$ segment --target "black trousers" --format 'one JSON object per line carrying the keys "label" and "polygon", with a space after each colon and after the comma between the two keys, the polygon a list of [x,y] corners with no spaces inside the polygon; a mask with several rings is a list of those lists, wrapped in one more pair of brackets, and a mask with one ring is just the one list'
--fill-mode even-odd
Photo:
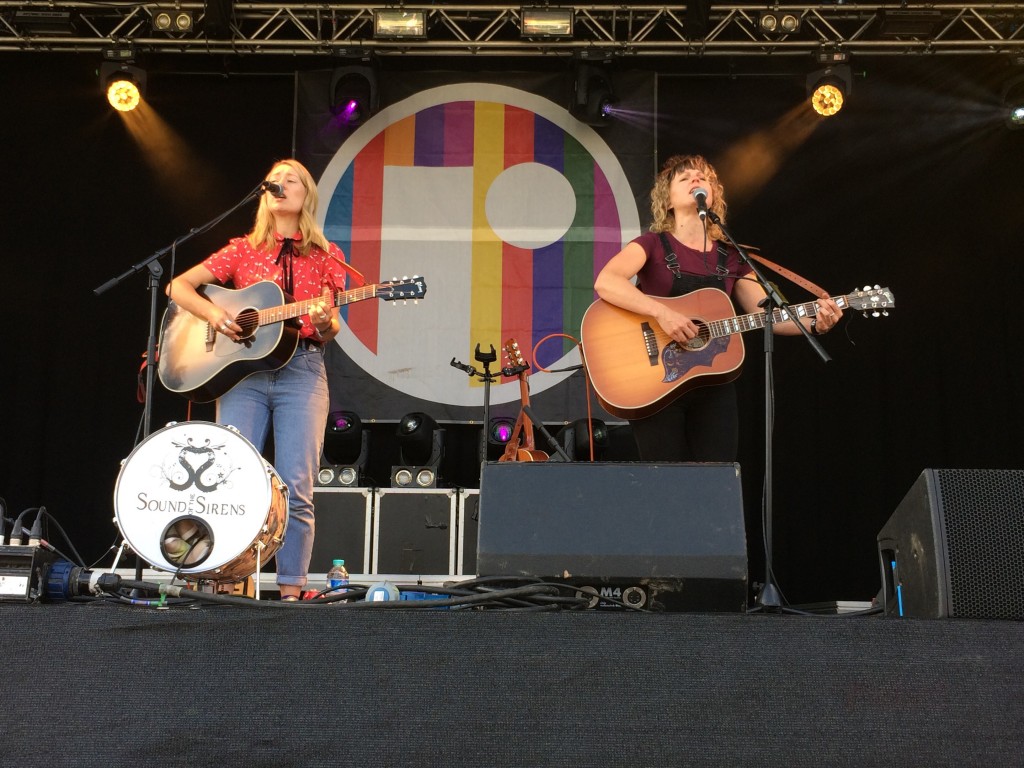
{"label": "black trousers", "polygon": [[659,412],[647,418],[629,421],[641,460],[647,462],[736,462],[738,451],[738,411],[736,391],[733,383],[698,388],[687,393]]}

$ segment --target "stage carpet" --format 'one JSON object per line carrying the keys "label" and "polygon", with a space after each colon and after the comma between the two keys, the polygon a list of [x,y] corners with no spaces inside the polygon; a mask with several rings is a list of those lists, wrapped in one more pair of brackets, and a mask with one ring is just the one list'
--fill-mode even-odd
{"label": "stage carpet", "polygon": [[1020,766],[1024,760],[1022,670],[1024,624],[1007,621],[894,619],[881,617],[714,614],[640,614],[594,611],[542,613],[503,611],[349,610],[337,607],[252,609],[216,606],[162,610],[97,603],[0,604],[5,665],[0,764],[8,766],[644,766]]}

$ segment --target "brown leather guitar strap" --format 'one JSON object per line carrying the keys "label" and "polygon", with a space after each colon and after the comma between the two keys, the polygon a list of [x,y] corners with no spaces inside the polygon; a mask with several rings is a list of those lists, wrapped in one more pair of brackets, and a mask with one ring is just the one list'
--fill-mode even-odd
{"label": "brown leather guitar strap", "polygon": [[809,280],[770,260],[753,251],[756,247],[743,245],[743,248],[748,250],[751,257],[794,283],[807,290],[811,293],[820,298],[826,298],[829,296],[828,292]]}

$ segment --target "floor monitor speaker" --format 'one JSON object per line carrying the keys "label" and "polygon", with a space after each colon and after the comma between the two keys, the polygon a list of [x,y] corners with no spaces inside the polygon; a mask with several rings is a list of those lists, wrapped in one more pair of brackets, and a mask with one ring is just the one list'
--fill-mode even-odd
{"label": "floor monitor speaker", "polygon": [[1024,619],[1024,487],[1024,471],[975,469],[924,469],[877,537],[884,607],[887,614],[921,618],[957,617],[961,618]]}
{"label": "floor monitor speaker", "polygon": [[687,611],[744,611],[747,606],[747,558],[739,464],[691,464],[498,462],[483,464],[480,486],[477,573],[481,576],[529,576],[576,585],[589,591],[649,609]]}

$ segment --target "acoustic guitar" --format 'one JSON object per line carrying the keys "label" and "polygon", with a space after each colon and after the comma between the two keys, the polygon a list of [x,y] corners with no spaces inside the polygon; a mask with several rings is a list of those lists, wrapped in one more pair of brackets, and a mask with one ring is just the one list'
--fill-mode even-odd
{"label": "acoustic guitar", "polygon": [[532,420],[526,415],[525,407],[529,405],[528,371],[530,366],[525,362],[515,338],[510,338],[503,346],[511,368],[516,369],[520,387],[521,409],[514,426],[512,435],[506,446],[504,453],[498,461],[519,461],[524,462],[545,461],[549,458],[548,454],[536,448]]}
{"label": "acoustic guitar", "polygon": [[[635,313],[597,299],[584,314],[581,331],[581,352],[591,383],[600,402],[609,413],[629,420],[653,415],[683,394],[697,387],[725,383],[739,376],[745,353],[741,332],[764,328],[766,320],[763,312],[737,316],[728,295],[716,288],[703,288],[678,297],[652,298],[691,318],[699,328],[698,335],[684,345],[672,340],[653,318]],[[879,316],[895,305],[891,290],[875,286],[832,298],[844,310],[850,308]],[[819,311],[816,301],[791,306],[792,318],[813,317]],[[790,315],[775,308],[772,322],[779,323],[792,319]]]}
{"label": "acoustic guitar", "polygon": [[[242,330],[241,341],[237,342],[219,333],[209,324],[171,301],[163,319],[158,364],[159,378],[166,388],[196,402],[206,402],[218,398],[247,376],[259,372],[279,369],[289,362],[297,347],[299,338],[299,324],[294,321],[322,301],[323,296],[286,303],[286,295],[275,282],[261,281],[240,290],[230,289],[215,285],[204,285],[197,290],[209,300],[228,310]],[[332,294],[330,306],[343,306],[376,297],[385,301],[421,299],[426,293],[424,279],[419,276],[377,284],[371,284],[345,291],[339,289]]]}

